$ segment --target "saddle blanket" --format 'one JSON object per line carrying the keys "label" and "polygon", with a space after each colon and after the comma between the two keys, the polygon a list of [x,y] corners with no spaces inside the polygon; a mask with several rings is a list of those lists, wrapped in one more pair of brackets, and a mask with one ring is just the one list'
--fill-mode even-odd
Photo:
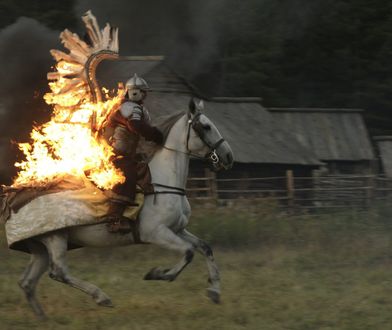
{"label": "saddle blanket", "polygon": [[[6,234],[8,246],[13,249],[26,250],[23,246],[23,241],[30,238],[52,231],[74,226],[97,224],[103,222],[109,206],[107,194],[96,187],[88,179],[84,180],[71,178],[67,178],[56,185],[52,185],[50,189],[39,191],[34,191],[32,187],[26,191],[18,201],[18,192],[13,191],[15,194],[8,193],[8,202],[5,194],[0,205],[0,216],[5,224]],[[137,193],[135,202],[140,206],[127,208],[123,215],[131,220],[136,220],[139,212],[144,202],[144,193]]]}

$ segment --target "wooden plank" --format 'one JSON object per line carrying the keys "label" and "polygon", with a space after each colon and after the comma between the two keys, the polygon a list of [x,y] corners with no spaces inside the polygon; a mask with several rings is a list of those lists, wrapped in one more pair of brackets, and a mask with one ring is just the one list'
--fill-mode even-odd
{"label": "wooden plank", "polygon": [[197,192],[210,191],[210,188],[208,187],[202,187],[198,188],[187,188],[186,191],[189,192]]}
{"label": "wooden plank", "polygon": [[232,182],[243,181],[262,181],[275,180],[279,179],[282,180],[286,180],[286,177],[264,177],[262,178],[242,178],[224,179],[216,179],[217,182],[229,182],[234,181]]}
{"label": "wooden plank", "polygon": [[291,170],[287,170],[286,173],[286,177],[287,195],[289,203],[289,206],[293,206],[294,204],[294,199],[295,195],[294,184],[293,171]]}
{"label": "wooden plank", "polygon": [[273,190],[274,189],[266,190],[254,190],[236,189],[217,189],[218,193],[285,193],[288,191],[284,190],[277,190],[279,189]]}
{"label": "wooden plank", "polygon": [[311,191],[320,192],[327,192],[327,191],[331,192],[335,191],[340,192],[348,191],[346,192],[352,191],[363,190],[365,191],[371,188],[370,186],[364,186],[362,187],[355,187],[331,188],[318,188],[320,187],[314,188],[297,188],[296,191],[299,192]]}
{"label": "wooden plank", "polygon": [[203,177],[200,177],[196,178],[188,178],[187,182],[188,180],[188,182],[191,181],[191,182],[194,181],[209,181],[210,179],[211,178]]}

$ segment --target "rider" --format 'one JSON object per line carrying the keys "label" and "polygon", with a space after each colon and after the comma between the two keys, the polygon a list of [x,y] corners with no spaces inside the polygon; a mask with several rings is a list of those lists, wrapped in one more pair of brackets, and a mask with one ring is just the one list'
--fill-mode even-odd
{"label": "rider", "polygon": [[136,74],[126,82],[126,93],[123,101],[119,109],[109,118],[107,127],[105,128],[104,135],[114,150],[115,154],[113,162],[116,167],[122,170],[126,179],[125,182],[115,185],[112,191],[114,193],[110,200],[109,210],[106,218],[109,223],[107,228],[111,232],[118,232],[126,229],[130,224],[128,220],[124,221],[122,214],[127,206],[138,206],[135,204],[137,169],[136,168],[136,149],[141,135],[147,140],[152,141],[158,144],[163,144],[163,135],[157,128],[150,125],[150,117],[146,108],[144,107],[143,102],[146,97],[149,87],[146,81]]}

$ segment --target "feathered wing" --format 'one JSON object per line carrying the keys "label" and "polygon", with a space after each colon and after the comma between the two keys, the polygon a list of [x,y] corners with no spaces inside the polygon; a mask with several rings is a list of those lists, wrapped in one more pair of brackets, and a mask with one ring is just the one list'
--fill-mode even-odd
{"label": "feathered wing", "polygon": [[120,106],[124,90],[118,89],[116,95],[110,96],[106,93],[103,101],[101,91],[96,80],[95,71],[98,64],[104,59],[118,59],[118,30],[112,28],[107,24],[104,29],[100,30],[95,17],[89,11],[82,17],[87,31],[87,41],[83,41],[75,34],[66,29],[59,35],[64,47],[69,51],[50,50],[56,61],[54,71],[48,73],[49,86],[51,91],[44,96],[46,102],[52,106],[53,112],[50,121],[33,129],[30,135],[31,141],[27,143],[20,143],[19,147],[25,155],[26,159],[14,165],[19,169],[17,177],[14,182],[14,186],[43,186],[67,174],[79,177],[88,177],[98,186],[105,189],[110,189],[116,184],[125,180],[124,176],[113,164],[111,160],[113,153],[111,146],[97,133],[104,124],[107,117]]}
{"label": "feathered wing", "polygon": [[68,53],[58,50],[51,50],[52,55],[56,61],[55,71],[48,73],[47,77],[50,81],[51,93],[47,94],[45,98],[48,103],[56,105],[58,111],[64,110],[65,112],[72,113],[72,108],[76,109],[81,103],[88,102],[96,103],[102,101],[101,91],[96,79],[95,71],[97,66],[103,59],[117,59],[119,55],[118,28],[113,28],[108,24],[101,30],[94,15],[88,10],[82,17],[87,33],[87,41],[81,40],[77,34],[73,33],[66,29],[60,35],[61,42],[68,51]]}

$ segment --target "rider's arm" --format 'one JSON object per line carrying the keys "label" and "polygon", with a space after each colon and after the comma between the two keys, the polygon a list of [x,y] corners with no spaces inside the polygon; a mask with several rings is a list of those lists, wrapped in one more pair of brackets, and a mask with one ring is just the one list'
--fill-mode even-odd
{"label": "rider's arm", "polygon": [[135,131],[139,134],[143,136],[147,140],[152,141],[158,144],[163,144],[163,135],[156,127],[152,126],[144,119],[144,115],[142,107],[134,106],[132,112],[128,118],[128,122],[130,126],[130,129]]}
{"label": "rider's arm", "polygon": [[132,120],[131,122],[134,129],[147,140],[152,141],[158,144],[163,144],[163,134],[155,127],[150,125],[144,121],[138,120]]}

